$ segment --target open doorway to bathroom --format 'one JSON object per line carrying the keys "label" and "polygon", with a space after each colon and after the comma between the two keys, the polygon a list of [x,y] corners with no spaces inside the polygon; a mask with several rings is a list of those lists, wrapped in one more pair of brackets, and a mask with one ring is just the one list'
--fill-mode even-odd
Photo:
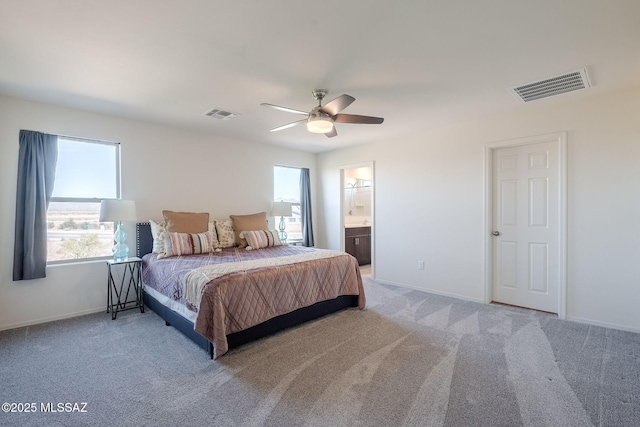
{"label": "open doorway to bathroom", "polygon": [[374,165],[372,161],[363,163],[345,166],[340,169],[341,175],[341,235],[342,249],[355,257],[358,261],[363,275],[369,275],[374,279],[374,261],[375,257],[374,242]]}

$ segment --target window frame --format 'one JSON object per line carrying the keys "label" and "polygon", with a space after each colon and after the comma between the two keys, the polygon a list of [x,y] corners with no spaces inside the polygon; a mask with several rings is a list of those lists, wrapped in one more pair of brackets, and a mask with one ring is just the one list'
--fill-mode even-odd
{"label": "window frame", "polygon": [[[61,139],[76,142],[80,142],[90,144],[96,144],[115,147],[115,187],[116,195],[115,199],[121,199],[121,143],[95,139],[62,135],[57,135],[59,141]],[[108,200],[112,198],[82,197],[66,197],[52,196],[49,203],[95,203],[100,204],[102,200]],[[102,255],[95,257],[78,258],[57,260],[47,260],[46,265],[57,265],[93,261],[110,259],[111,255]],[[47,228],[47,246],[49,243],[49,228]],[[47,217],[49,214],[50,204],[47,210]],[[114,231],[115,229],[115,221],[114,224]]]}
{"label": "window frame", "polygon": [[[285,231],[289,224],[289,223],[298,224],[302,225],[301,208],[301,203],[299,199],[301,196],[300,183],[298,180],[298,201],[294,203],[290,201],[292,208],[297,207],[298,212],[299,216],[297,222],[292,214],[292,216],[285,219]],[[272,197],[274,202],[278,202],[283,200],[276,200],[275,193],[276,189],[275,172],[275,168],[281,168],[294,169],[299,171],[299,174],[303,168],[301,167],[279,164],[274,164],[272,169],[273,175],[272,183],[273,185]],[[302,233],[300,231],[300,238],[291,239],[288,235],[287,242],[294,242],[301,241],[302,237]],[[274,229],[277,231],[279,230],[279,217],[274,217],[275,219]]]}

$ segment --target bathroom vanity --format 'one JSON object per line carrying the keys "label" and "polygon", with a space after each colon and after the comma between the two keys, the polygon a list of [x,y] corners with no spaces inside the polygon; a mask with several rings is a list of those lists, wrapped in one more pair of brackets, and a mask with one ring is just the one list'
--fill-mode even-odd
{"label": "bathroom vanity", "polygon": [[360,265],[367,265],[371,263],[371,226],[362,226],[358,227],[345,227],[345,251],[355,257]]}

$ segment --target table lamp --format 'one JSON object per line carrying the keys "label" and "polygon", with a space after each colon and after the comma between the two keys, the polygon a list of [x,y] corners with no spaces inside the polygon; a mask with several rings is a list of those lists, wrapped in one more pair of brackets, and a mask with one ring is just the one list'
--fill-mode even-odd
{"label": "table lamp", "polygon": [[122,222],[127,221],[135,222],[137,220],[135,202],[131,200],[113,199],[101,200],[100,218],[100,222],[117,222],[117,227],[114,236],[114,240],[115,244],[112,249],[114,260],[119,261],[124,260],[128,258],[129,249],[126,243],[127,234],[122,227]]}
{"label": "table lamp", "polygon": [[288,202],[273,202],[271,214],[275,217],[280,216],[279,229],[278,236],[281,242],[285,243],[287,238],[287,234],[285,231],[285,224],[284,217],[292,217],[292,204]]}

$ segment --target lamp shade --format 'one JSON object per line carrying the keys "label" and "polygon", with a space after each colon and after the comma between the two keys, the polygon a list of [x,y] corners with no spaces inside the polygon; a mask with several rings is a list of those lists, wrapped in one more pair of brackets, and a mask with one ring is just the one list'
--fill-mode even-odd
{"label": "lamp shade", "polygon": [[288,202],[273,202],[272,208],[271,212],[272,216],[276,217],[278,216],[291,217],[292,215],[292,204]]}
{"label": "lamp shade", "polygon": [[119,221],[129,221],[133,222],[137,221],[135,202],[131,200],[122,200],[110,199],[101,201],[100,216],[100,222]]}

